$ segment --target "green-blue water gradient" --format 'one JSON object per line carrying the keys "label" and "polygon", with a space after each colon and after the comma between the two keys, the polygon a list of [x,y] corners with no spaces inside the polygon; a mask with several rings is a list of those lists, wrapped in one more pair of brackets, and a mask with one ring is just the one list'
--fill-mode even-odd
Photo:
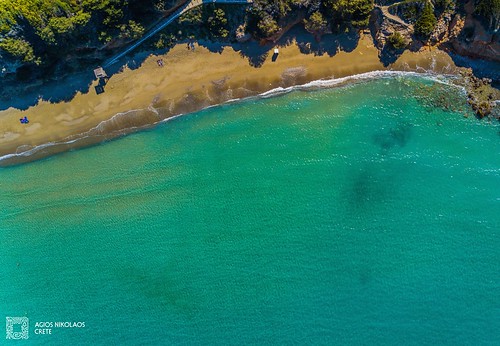
{"label": "green-blue water gradient", "polygon": [[[461,345],[494,345],[500,340],[500,126],[439,108],[431,109],[410,96],[429,81],[413,77],[372,80],[336,89],[291,93],[284,96],[224,105],[172,120],[155,128],[94,147],[60,155],[45,160],[0,170],[0,313],[6,316],[29,316],[31,338],[23,343],[68,345],[225,344],[409,345],[438,344]],[[35,321],[86,321],[83,329],[52,329],[52,335],[34,335]]]}

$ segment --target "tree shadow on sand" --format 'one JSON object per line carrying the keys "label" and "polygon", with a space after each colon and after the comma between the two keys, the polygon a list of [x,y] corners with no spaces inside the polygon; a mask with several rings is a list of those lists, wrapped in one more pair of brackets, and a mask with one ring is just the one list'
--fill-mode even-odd
{"label": "tree shadow on sand", "polygon": [[320,41],[317,40],[314,35],[308,32],[301,26],[296,26],[290,30],[278,40],[278,45],[283,46],[287,46],[292,44],[295,42],[302,54],[312,54],[316,56],[322,56],[326,54],[331,57],[335,55],[340,51],[351,52],[357,47],[360,38],[359,34],[356,30],[340,34],[326,34],[322,36]]}
{"label": "tree shadow on sand", "polygon": [[201,40],[199,42],[198,40],[198,45],[207,49],[211,52],[213,53],[217,53],[221,54],[228,45],[228,44],[217,42],[213,42]]}
{"label": "tree shadow on sand", "polygon": [[[16,73],[5,76],[1,82],[3,86],[0,96],[0,111],[13,107],[21,110],[25,110],[32,106],[36,105],[41,101],[47,101],[51,103],[69,102],[79,93],[85,94],[89,92],[94,92],[94,88],[90,88],[96,80],[93,70],[99,66],[103,66],[105,61],[94,59],[89,59],[83,63],[87,66],[79,66],[78,68],[67,66],[50,66],[44,67],[43,76],[38,79],[39,74],[36,73],[37,66],[25,65],[17,69]],[[109,79],[112,75],[122,72],[126,68],[133,70],[138,69],[151,54],[166,54],[171,48],[166,48],[155,52],[146,51],[140,51],[133,55],[124,57],[113,64],[105,67],[106,73]]]}
{"label": "tree shadow on sand", "polygon": [[[174,46],[152,51],[140,51],[126,55],[112,64],[108,65],[106,60],[93,59],[85,62],[77,69],[66,67],[47,66],[43,72],[43,77],[36,73],[37,66],[23,65],[14,73],[3,76],[2,81],[3,87],[0,93],[0,111],[13,107],[21,110],[25,110],[38,104],[41,100],[53,103],[69,102],[79,93],[85,94],[99,89],[102,94],[102,89],[90,88],[96,80],[93,71],[97,66],[104,66],[108,79],[127,68],[133,70],[140,68],[151,54],[162,55],[167,53]],[[221,54],[226,47],[230,47],[248,60],[250,65],[254,67],[261,67],[267,58],[272,45],[261,45],[257,42],[253,41],[242,43],[220,43],[200,40],[196,43],[212,52]],[[187,42],[178,42],[179,45],[186,44]]]}
{"label": "tree shadow on sand", "polygon": [[266,60],[272,47],[271,45],[261,45],[257,42],[252,41],[233,46],[233,49],[239,53],[243,57],[248,59],[250,66],[257,68],[262,66]]}
{"label": "tree shadow on sand", "polygon": [[[92,70],[99,66],[103,66],[109,78],[127,68],[134,70],[142,66],[145,60],[152,54],[165,54],[173,47],[169,47],[161,50],[149,51],[139,51],[124,56],[112,64],[106,64],[110,60],[96,59],[90,59],[81,63],[79,67],[59,66],[48,66],[44,72],[44,76],[41,82],[36,73],[36,66],[24,66],[18,69],[17,73],[4,76],[2,82],[4,87],[0,96],[0,110],[4,110],[10,107],[14,107],[23,110],[35,105],[41,100],[48,101],[52,103],[69,102],[79,93],[95,92],[91,87],[96,79]],[[267,59],[271,50],[276,46],[287,46],[295,43],[303,54],[313,54],[319,56],[323,55],[334,56],[340,51],[352,52],[356,47],[359,40],[359,34],[355,31],[342,34],[324,34],[321,41],[317,41],[313,35],[309,33],[301,26],[296,26],[290,30],[275,44],[270,43],[263,45],[253,40],[242,43],[221,43],[206,41],[197,41],[198,45],[204,47],[214,53],[221,53],[228,46],[248,60],[250,66],[257,68],[261,67]],[[179,42],[178,44],[185,44],[188,42]],[[109,55],[104,59],[110,59]]]}
{"label": "tree shadow on sand", "polygon": [[222,53],[225,48],[229,47],[240,54],[243,58],[248,59],[250,66],[258,68],[262,66],[275,46],[284,47],[296,44],[302,54],[312,54],[316,56],[321,56],[326,54],[331,57],[335,55],[340,51],[351,52],[357,47],[360,36],[356,30],[341,34],[324,34],[319,42],[311,33],[309,33],[301,26],[295,26],[280,38],[276,44],[269,43],[265,45],[253,40],[242,43],[216,43],[200,41],[198,44],[206,48],[212,52]]}
{"label": "tree shadow on sand", "polygon": [[255,41],[250,41],[239,43],[221,43],[205,41],[199,41],[198,44],[199,45],[206,48],[211,52],[216,53],[222,53],[225,48],[230,48],[239,53],[242,58],[248,59],[250,66],[255,67],[261,67],[267,58],[270,50],[272,49],[272,45],[261,45]]}
{"label": "tree shadow on sand", "polygon": [[0,111],[12,107],[23,110],[35,105],[41,100],[52,102],[69,102],[78,92],[83,93],[89,92],[91,84],[95,79],[92,70],[77,72],[60,79],[52,78],[47,78],[40,82],[32,77],[25,77],[26,74],[33,75],[31,71],[32,67],[28,66],[22,66],[16,71],[15,75],[4,77],[2,81],[2,91],[0,97]]}
{"label": "tree shadow on sand", "polygon": [[379,58],[385,68],[394,63],[395,63],[405,50],[397,50],[393,48],[388,44],[386,44],[379,54]]}

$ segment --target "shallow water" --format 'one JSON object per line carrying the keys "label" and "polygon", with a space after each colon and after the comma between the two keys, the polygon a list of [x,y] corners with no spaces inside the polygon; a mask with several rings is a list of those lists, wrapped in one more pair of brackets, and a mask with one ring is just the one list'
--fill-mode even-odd
{"label": "shallow water", "polygon": [[[465,98],[459,98],[459,89],[447,88],[451,99],[463,102],[454,112],[428,106],[433,102],[412,97],[432,82],[414,77],[379,79],[334,89],[310,92],[296,91],[280,97],[253,100],[221,106],[169,121],[156,128],[100,145],[20,166],[0,169],[0,310],[6,316],[27,316],[30,320],[30,344],[253,344],[290,343],[331,344],[493,344],[499,339],[500,217],[500,127],[494,124],[463,117]],[[52,335],[35,335],[36,321],[85,321],[85,328],[52,328]]]}

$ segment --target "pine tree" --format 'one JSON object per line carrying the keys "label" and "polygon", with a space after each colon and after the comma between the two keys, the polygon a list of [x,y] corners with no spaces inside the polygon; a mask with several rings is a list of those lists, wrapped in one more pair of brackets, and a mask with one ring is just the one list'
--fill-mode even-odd
{"label": "pine tree", "polygon": [[433,31],[437,23],[437,20],[434,14],[433,8],[429,1],[426,1],[424,7],[420,16],[417,20],[415,24],[415,34],[425,39],[427,39]]}

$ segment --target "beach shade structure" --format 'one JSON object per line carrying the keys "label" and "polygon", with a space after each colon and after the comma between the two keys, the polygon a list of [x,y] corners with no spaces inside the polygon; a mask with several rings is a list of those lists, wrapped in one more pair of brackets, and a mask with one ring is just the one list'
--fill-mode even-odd
{"label": "beach shade structure", "polygon": [[101,78],[105,78],[108,76],[102,67],[97,67],[99,68],[94,69],[94,73],[96,78],[101,79]]}
{"label": "beach shade structure", "polygon": [[19,119],[21,124],[28,124],[29,122],[29,121],[26,116],[24,117]]}
{"label": "beach shade structure", "polygon": [[99,81],[97,86],[95,86],[96,94],[98,95],[105,92],[104,88],[105,86],[107,81],[106,80],[107,76],[104,70],[100,67],[96,69],[95,68],[94,72]]}
{"label": "beach shade structure", "polygon": [[96,85],[98,86],[95,86],[95,90],[97,95],[104,93],[105,91],[104,87],[100,85]]}

